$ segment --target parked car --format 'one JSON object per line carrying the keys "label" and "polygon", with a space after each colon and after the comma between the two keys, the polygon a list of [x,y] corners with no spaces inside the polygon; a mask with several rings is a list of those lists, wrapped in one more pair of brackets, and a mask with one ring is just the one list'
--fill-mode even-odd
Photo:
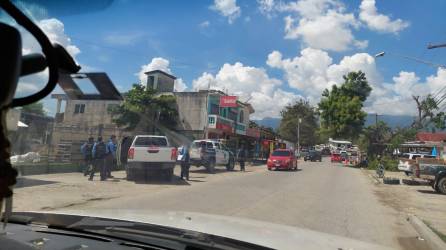
{"label": "parked car", "polygon": [[322,161],[322,157],[321,152],[314,150],[310,151],[309,152],[304,158],[304,161],[308,161],[306,160],[313,161],[317,161],[321,162]]}
{"label": "parked car", "polygon": [[347,151],[340,151],[340,158],[341,162],[349,159],[349,155],[348,155]]}
{"label": "parked car", "polygon": [[304,148],[300,150],[298,155],[296,156],[299,158],[305,158],[305,156],[307,156],[309,152],[309,150],[305,148]]}
{"label": "parked car", "polygon": [[298,169],[297,160],[293,150],[285,149],[275,149],[271,154],[269,158],[268,157],[267,166],[268,170],[278,170],[282,169],[291,170],[296,170]]}
{"label": "parked car", "polygon": [[438,192],[444,194],[446,194],[446,165],[428,164],[417,164],[416,169],[416,173],[417,177],[430,181],[430,183],[433,189]]}
{"label": "parked car", "polygon": [[177,150],[175,147],[171,147],[167,137],[163,136],[149,135],[137,135],[134,139],[128,151],[128,160],[126,168],[127,180],[133,180],[138,177],[138,175],[146,177],[150,175],[158,175],[163,177],[167,180],[170,181],[173,175],[173,171],[176,163],[177,154]]}
{"label": "parked car", "polygon": [[325,156],[327,156],[331,155],[331,152],[329,148],[324,148],[321,150],[321,154]]}
{"label": "parked car", "polygon": [[413,170],[415,169],[416,161],[417,158],[434,158],[437,156],[433,155],[428,155],[417,153],[405,153],[399,158],[398,165],[398,170],[401,171],[405,172],[406,176],[407,174],[408,176],[413,174]]}
{"label": "parked car", "polygon": [[190,158],[191,164],[198,167],[203,166],[211,173],[215,171],[215,166],[225,166],[228,171],[233,171],[235,164],[235,155],[223,144],[216,140],[196,140],[192,142],[190,153]]}
{"label": "parked car", "polygon": [[341,155],[338,153],[332,153],[331,156],[331,162],[339,162],[343,161],[341,159]]}

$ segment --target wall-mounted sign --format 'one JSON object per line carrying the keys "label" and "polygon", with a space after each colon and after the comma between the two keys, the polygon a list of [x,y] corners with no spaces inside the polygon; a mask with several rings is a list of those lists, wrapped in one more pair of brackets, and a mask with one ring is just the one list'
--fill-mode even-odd
{"label": "wall-mounted sign", "polygon": [[222,107],[237,107],[237,96],[221,96],[220,98],[220,102],[219,106]]}

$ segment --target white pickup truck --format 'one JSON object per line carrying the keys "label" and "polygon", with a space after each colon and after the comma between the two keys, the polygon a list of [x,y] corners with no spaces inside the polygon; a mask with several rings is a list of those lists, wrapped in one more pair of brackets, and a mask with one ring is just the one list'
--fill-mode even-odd
{"label": "white pickup truck", "polygon": [[126,168],[127,180],[134,180],[138,177],[144,177],[144,179],[151,175],[158,175],[162,177],[166,180],[170,181],[173,175],[173,171],[176,163],[177,151],[176,147],[171,147],[166,136],[144,135],[136,135],[128,151],[128,160]]}

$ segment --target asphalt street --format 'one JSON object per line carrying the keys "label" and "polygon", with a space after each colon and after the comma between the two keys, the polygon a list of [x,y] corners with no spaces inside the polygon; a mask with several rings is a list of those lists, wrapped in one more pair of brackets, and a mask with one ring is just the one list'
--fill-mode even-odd
{"label": "asphalt street", "polygon": [[185,211],[241,217],[300,227],[403,249],[416,249],[422,246],[416,238],[417,234],[406,220],[406,215],[382,203],[375,194],[375,185],[372,179],[359,169],[347,168],[339,164],[330,163],[328,158],[321,163],[317,162],[299,162],[300,171],[267,171],[265,166],[252,167],[265,170],[235,174],[209,180],[201,176],[194,177],[194,171],[191,172],[191,182],[203,182],[198,185],[184,185],[156,192],[134,192],[125,197],[108,200],[92,202],[69,208],[86,210],[91,209],[135,209]]}

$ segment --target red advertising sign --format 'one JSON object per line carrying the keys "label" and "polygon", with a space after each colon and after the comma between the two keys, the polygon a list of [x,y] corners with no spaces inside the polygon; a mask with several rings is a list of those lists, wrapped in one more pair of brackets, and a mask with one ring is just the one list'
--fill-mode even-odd
{"label": "red advertising sign", "polygon": [[232,133],[233,128],[229,125],[221,123],[217,123],[217,124],[216,128],[227,133]]}
{"label": "red advertising sign", "polygon": [[221,96],[220,98],[220,102],[219,106],[222,107],[237,107],[237,96]]}

